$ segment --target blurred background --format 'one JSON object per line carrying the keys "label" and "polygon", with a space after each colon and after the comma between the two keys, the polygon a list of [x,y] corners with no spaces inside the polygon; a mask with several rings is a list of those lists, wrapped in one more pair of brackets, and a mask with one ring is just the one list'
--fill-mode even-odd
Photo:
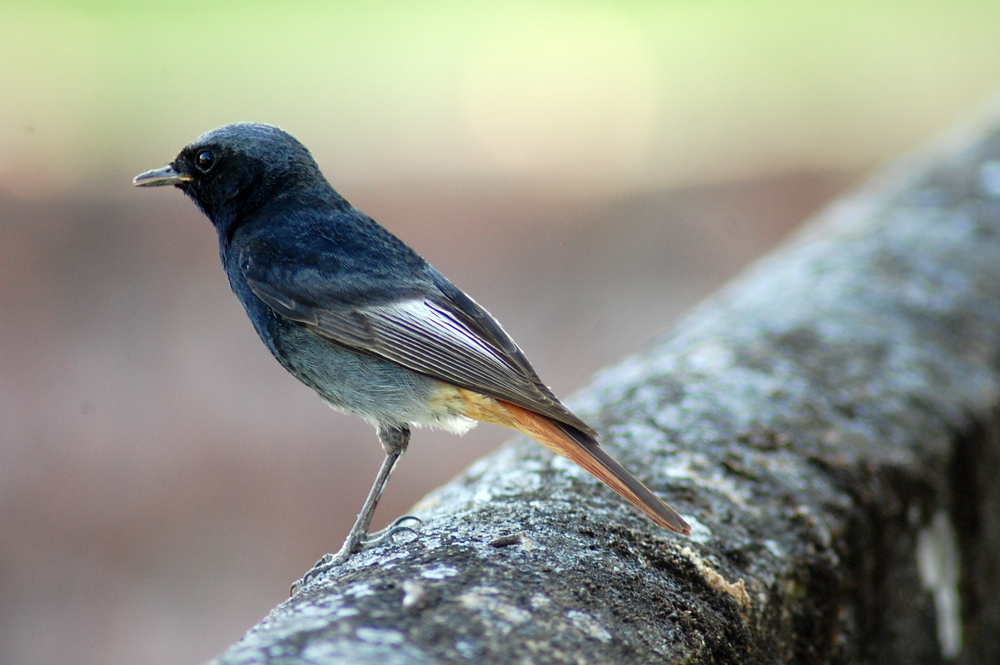
{"label": "blurred background", "polygon": [[[260,344],[225,279],[211,225],[178,190],[133,190],[130,177],[168,162],[185,143],[214,126],[247,119],[279,124],[305,142],[340,192],[408,242],[499,318],[559,395],[570,395],[598,369],[648,345],[682,313],[877,165],[922,143],[1000,89],[1000,2],[790,1],[279,3],[8,0],[0,5],[0,663],[197,663],[217,654],[286,597],[288,586],[323,553],[339,548],[382,457],[374,432],[360,420],[335,413],[283,371]],[[384,524],[509,436],[483,424],[464,438],[419,430],[380,507],[375,526]]]}

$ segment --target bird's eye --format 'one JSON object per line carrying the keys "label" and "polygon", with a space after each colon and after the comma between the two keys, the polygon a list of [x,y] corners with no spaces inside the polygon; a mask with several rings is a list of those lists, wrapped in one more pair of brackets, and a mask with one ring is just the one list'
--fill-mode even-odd
{"label": "bird's eye", "polygon": [[195,160],[195,165],[197,169],[203,173],[207,173],[215,164],[217,160],[215,153],[209,149],[204,149],[197,153]]}

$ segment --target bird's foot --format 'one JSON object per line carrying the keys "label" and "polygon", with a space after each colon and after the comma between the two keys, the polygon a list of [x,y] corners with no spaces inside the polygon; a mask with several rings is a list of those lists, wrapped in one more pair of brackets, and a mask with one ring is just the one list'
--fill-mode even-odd
{"label": "bird's foot", "polygon": [[406,532],[416,534],[415,528],[403,524],[409,521],[422,522],[419,518],[407,515],[397,519],[385,528],[377,532],[359,537],[349,536],[340,550],[334,554],[330,553],[326,554],[314,564],[312,568],[304,574],[302,578],[292,584],[290,588],[290,595],[294,595],[306,585],[320,575],[347,562],[352,555],[380,545],[393,540],[396,535]]}
{"label": "bird's foot", "polygon": [[408,532],[412,534],[416,534],[416,528],[404,525],[407,522],[414,522],[418,525],[422,524],[422,520],[417,517],[410,515],[405,515],[398,518],[385,528],[366,537],[362,545],[362,550],[371,548],[391,539],[398,534]]}
{"label": "bird's foot", "polygon": [[350,557],[352,553],[347,549],[347,542],[336,554],[330,553],[326,554],[316,562],[312,568],[308,571],[298,580],[290,586],[289,595],[293,596],[319,575],[346,562]]}

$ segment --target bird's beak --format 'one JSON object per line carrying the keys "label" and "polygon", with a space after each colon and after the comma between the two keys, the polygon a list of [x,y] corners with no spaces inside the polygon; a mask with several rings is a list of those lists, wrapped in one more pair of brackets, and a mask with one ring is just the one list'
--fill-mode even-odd
{"label": "bird's beak", "polygon": [[178,171],[171,165],[141,173],[133,179],[133,185],[143,187],[175,185],[191,181],[193,179],[190,175],[184,174]]}

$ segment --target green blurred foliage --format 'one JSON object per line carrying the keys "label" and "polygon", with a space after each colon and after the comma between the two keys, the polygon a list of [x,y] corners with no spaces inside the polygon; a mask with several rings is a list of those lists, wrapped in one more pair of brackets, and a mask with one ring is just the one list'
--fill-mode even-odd
{"label": "green blurred foliage", "polygon": [[883,159],[922,140],[1000,84],[1000,3],[927,1],[585,2],[205,2],[137,3],[123,2],[5,2],[0,16],[0,187],[25,196],[118,182],[139,170],[161,164],[197,134],[223,123],[252,119],[280,124],[304,140],[340,183],[392,178],[529,177],[574,189],[625,189],[704,181],[799,168],[854,167]]}

